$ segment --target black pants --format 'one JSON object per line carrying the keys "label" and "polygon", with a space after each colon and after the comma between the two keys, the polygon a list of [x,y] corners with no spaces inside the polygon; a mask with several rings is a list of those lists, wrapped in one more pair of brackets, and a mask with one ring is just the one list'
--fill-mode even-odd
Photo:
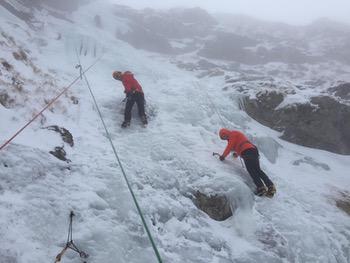
{"label": "black pants", "polygon": [[268,187],[274,184],[272,182],[265,173],[261,170],[259,160],[259,154],[257,149],[255,148],[251,148],[244,151],[243,151],[241,155],[243,159],[248,172],[253,180],[257,188],[261,187],[265,185]]}
{"label": "black pants", "polygon": [[144,94],[139,92],[135,92],[137,93],[128,94],[127,99],[124,115],[124,121],[129,122],[130,122],[131,118],[131,113],[133,106],[135,103],[136,102],[138,109],[139,116],[142,118],[142,117],[146,117],[145,114],[145,103]]}

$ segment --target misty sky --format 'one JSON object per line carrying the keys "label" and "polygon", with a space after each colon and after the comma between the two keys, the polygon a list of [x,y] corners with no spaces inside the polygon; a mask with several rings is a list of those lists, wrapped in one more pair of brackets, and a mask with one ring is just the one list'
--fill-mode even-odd
{"label": "misty sky", "polygon": [[349,23],[350,25],[350,0],[111,0],[115,2],[137,8],[151,7],[160,8],[166,8],[180,6],[192,7],[199,6],[208,10],[211,12],[220,12],[241,13],[266,20],[281,21],[293,24],[306,24],[320,17],[326,17]]}

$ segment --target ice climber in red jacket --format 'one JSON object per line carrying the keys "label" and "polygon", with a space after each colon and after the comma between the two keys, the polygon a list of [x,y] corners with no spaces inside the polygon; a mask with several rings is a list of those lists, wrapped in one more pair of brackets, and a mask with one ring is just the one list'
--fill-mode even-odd
{"label": "ice climber in red jacket", "polygon": [[119,71],[114,71],[112,75],[114,79],[121,81],[124,87],[124,92],[127,98],[126,105],[124,113],[124,121],[121,126],[124,128],[130,126],[132,106],[136,103],[138,108],[138,112],[142,122],[145,125],[147,125],[147,118],[145,112],[145,103],[144,94],[141,86],[130,71],[127,71],[123,73]]}
{"label": "ice climber in red jacket", "polygon": [[227,140],[228,144],[225,150],[221,156],[219,157],[222,162],[229,154],[232,150],[234,153],[234,158],[239,156],[243,159],[248,172],[253,180],[257,188],[256,194],[260,196],[264,195],[269,197],[273,197],[276,192],[276,188],[272,182],[265,173],[261,170],[259,160],[259,153],[257,147],[249,141],[247,137],[241,132],[236,130],[231,131],[223,128],[219,131],[219,135],[222,140]]}

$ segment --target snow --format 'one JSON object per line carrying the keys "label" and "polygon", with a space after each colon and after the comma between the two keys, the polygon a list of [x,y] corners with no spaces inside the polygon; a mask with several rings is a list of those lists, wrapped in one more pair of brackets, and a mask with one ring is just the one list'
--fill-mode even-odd
{"label": "snow", "polygon": [[[37,32],[31,31],[32,36],[17,35],[9,24],[1,29],[10,32],[21,40],[21,44],[31,50],[37,66],[51,72],[58,80],[57,89],[36,94],[40,99],[51,97],[79,74],[74,67],[78,63],[75,52],[82,44],[89,51],[81,56],[81,62],[85,69],[103,53],[101,61],[86,74],[101,109],[113,141],[164,262],[261,262],[262,257],[267,262],[350,262],[350,222],[348,216],[334,205],[334,198],[339,191],[347,191],[350,186],[348,175],[350,157],[299,146],[280,140],[277,133],[252,120],[238,108],[237,98],[221,89],[225,84],[223,77],[197,79],[193,73],[182,71],[162,56],[135,49],[115,37],[115,29],[128,27],[121,19],[114,18],[112,7],[98,2],[82,8],[73,15],[74,24],[49,17],[50,27]],[[84,82],[80,81],[69,92],[79,98],[77,106],[69,102],[69,96],[61,98],[54,111],[45,113],[46,126],[55,124],[67,128],[74,136],[74,148],[62,142],[58,134],[42,129],[39,121],[30,126],[1,152],[0,159],[0,255],[8,262],[51,262],[64,245],[67,233],[69,211],[74,210],[76,214],[73,237],[77,246],[90,255],[88,262],[156,262],[155,256],[107,139],[97,112]],[[221,152],[225,146],[216,133],[223,126],[240,129],[259,142],[258,147],[262,149],[261,166],[277,185],[277,195],[272,199],[253,197],[254,185],[239,160],[227,160],[222,163],[212,157],[212,151]],[[138,118],[133,118],[130,130],[121,129],[124,96],[122,85],[111,78],[112,70],[131,70],[144,88],[148,112],[152,112],[148,128],[141,128]],[[237,209],[232,217],[223,222],[214,221],[196,207],[190,199],[191,193],[198,190],[207,194],[225,194]],[[27,121],[34,108],[24,104],[22,109],[6,109],[0,106],[1,124],[0,143],[4,141]],[[47,152],[60,145],[64,145],[71,163],[61,162]],[[274,164],[266,157],[272,154],[262,146],[270,143],[275,140],[281,147],[276,150]],[[311,156],[315,162],[328,164],[330,171],[305,162],[293,166],[293,162]],[[102,29],[96,28],[92,22],[97,9],[104,24],[109,25]],[[39,36],[48,42],[48,46],[38,47],[26,40]],[[61,262],[80,262],[78,255],[68,252]],[[27,67],[18,63],[14,66],[26,74]],[[94,56],[90,45],[98,47],[98,57]],[[53,32],[62,33],[62,40],[56,40]],[[1,57],[10,55],[1,51]],[[219,119],[218,111],[224,123]]]}

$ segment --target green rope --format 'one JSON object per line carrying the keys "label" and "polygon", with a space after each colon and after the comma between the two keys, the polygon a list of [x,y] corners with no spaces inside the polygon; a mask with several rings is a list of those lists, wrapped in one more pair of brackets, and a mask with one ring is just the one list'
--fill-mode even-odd
{"label": "green rope", "polygon": [[[126,175],[126,173],[120,160],[119,156],[113,143],[109,132],[103,118],[102,114],[98,105],[95,97],[93,93],[90,85],[84,71],[82,71],[82,74],[89,90],[90,94],[92,97],[100,118],[104,127],[108,139],[113,150],[115,156],[123,175],[129,190],[132,196],[134,203],[141,218],[144,227],[147,233],[149,239],[152,245],[154,251],[159,263],[162,263],[162,260],[157,248],[153,239],[150,231],[148,227],[142,212],[135,195],[132,189],[128,179]],[[79,62],[80,64],[80,60],[79,58]]]}

